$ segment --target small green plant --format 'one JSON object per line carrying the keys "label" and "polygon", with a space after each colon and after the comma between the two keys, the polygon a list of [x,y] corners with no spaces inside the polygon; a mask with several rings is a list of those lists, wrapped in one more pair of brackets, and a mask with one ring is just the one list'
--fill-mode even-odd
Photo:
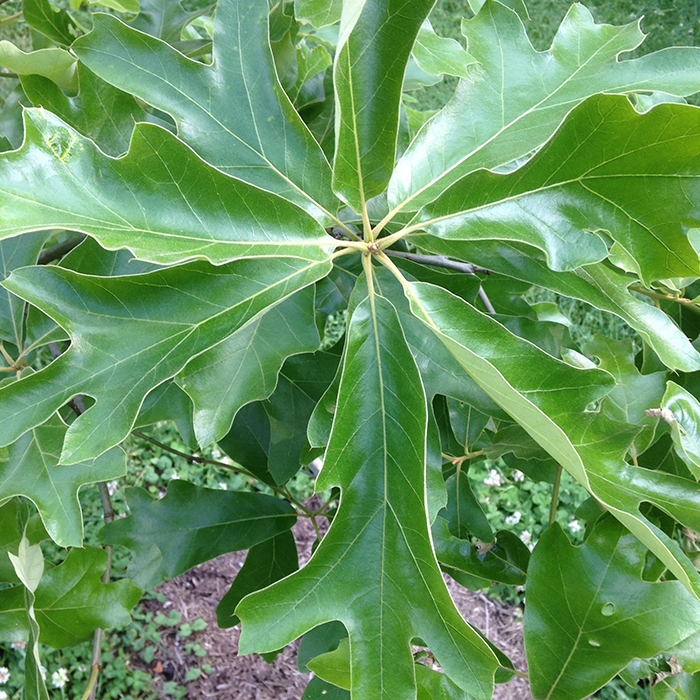
{"label": "small green plant", "polygon": [[[22,13],[37,40],[30,53],[0,41],[0,63],[19,81],[0,114],[0,246],[4,293],[0,302],[0,576],[0,640],[25,643],[23,693],[28,700],[49,698],[41,644],[61,651],[92,639],[94,651],[81,679],[86,700],[112,675],[127,684],[127,654],[104,658],[103,635],[117,634],[149,663],[165,633],[181,640],[192,660],[187,679],[206,673],[197,629],[176,611],[132,613],[144,592],[226,552],[248,550],[245,563],[216,609],[220,628],[241,624],[240,653],[272,654],[302,635],[305,666],[315,674],[304,696],[362,700],[490,699],[496,683],[525,675],[536,698],[579,700],[617,678],[655,698],[698,695],[700,643],[700,402],[700,322],[700,111],[685,101],[700,91],[700,48],[673,48],[639,57],[640,26],[597,24],[585,6],[573,4],[546,51],[531,46],[523,0],[470,0],[460,42],[437,35],[428,19],[434,0],[220,1],[215,5],[108,0],[109,13],[51,8],[47,0],[23,0]],[[444,583],[443,572],[469,588],[524,587],[527,672],[462,620]],[[616,337],[571,332],[562,297],[617,319]],[[456,79],[454,94],[441,110],[423,110],[415,93],[446,75]],[[317,535],[311,559],[300,569],[292,526],[306,518]],[[156,692],[182,698],[186,687],[169,679]],[[78,494],[95,483],[100,497],[83,510]]]}

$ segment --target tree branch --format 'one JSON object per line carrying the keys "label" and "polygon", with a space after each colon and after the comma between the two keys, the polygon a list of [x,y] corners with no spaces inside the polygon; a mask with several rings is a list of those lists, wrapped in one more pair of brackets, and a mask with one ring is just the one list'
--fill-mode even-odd
{"label": "tree branch", "polygon": [[383,251],[390,256],[404,259],[421,264],[433,266],[468,274],[474,274],[478,273],[488,275],[492,273],[490,271],[470,263],[464,263],[451,260],[445,256],[437,255],[428,255],[389,250]]}
{"label": "tree branch", "polygon": [[45,265],[53,261],[61,258],[80,244],[86,237],[83,233],[53,246],[42,251],[39,256],[38,261],[38,265]]}

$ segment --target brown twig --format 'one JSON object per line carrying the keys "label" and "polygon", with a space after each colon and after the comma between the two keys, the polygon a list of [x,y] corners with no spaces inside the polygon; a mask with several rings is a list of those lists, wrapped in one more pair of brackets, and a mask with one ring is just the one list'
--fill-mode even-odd
{"label": "brown twig", "polygon": [[86,236],[82,234],[66,240],[42,251],[39,256],[38,261],[38,265],[45,265],[53,261],[61,258],[83,242]]}

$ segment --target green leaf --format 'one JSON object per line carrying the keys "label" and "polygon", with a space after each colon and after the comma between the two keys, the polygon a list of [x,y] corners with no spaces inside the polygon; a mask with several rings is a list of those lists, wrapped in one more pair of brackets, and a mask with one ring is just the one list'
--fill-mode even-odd
{"label": "green leaf", "polygon": [[671,411],[673,416],[673,421],[671,425],[671,434],[675,447],[676,454],[682,459],[695,478],[700,480],[700,404],[694,396],[684,389],[673,382],[669,381],[661,402],[661,406]]}
{"label": "green leaf", "polygon": [[243,622],[240,653],[275,650],[325,621],[340,620],[349,632],[352,655],[353,696],[358,700],[385,698],[400,700],[416,698],[409,641],[417,635],[426,641],[451,679],[477,698],[490,698],[496,662],[491,651],[461,618],[449,596],[431,547],[425,499],[426,404],[419,374],[403,335],[394,306],[379,295],[363,301],[354,311],[349,328],[337,409],[323,470],[317,481],[317,491],[339,485],[344,495],[330,529],[303,570],[243,600],[236,611]]}
{"label": "green leaf", "polygon": [[288,356],[316,350],[321,342],[314,321],[314,288],[308,287],[255,318],[227,339],[192,360],[177,378],[179,384],[191,397],[194,404],[194,425],[199,445],[205,446],[224,437],[230,430],[236,414],[247,403],[268,398],[277,385],[279,372]]}
{"label": "green leaf", "polygon": [[[416,363],[419,368],[427,397],[431,400],[437,394],[450,397],[473,407],[484,414],[504,419],[509,416],[461,369],[459,364],[442,343],[436,340],[430,333],[426,333],[424,325],[416,319],[401,292],[400,285],[387,269],[379,269],[375,272],[378,287],[385,296],[390,297],[399,314],[402,328]],[[452,288],[452,292],[465,299],[470,299],[472,290],[476,293],[472,280],[465,275],[459,275],[461,290]],[[445,278],[454,277],[450,275],[440,275],[440,285],[445,284]],[[439,280],[433,276],[433,281]]]}
{"label": "green leaf", "polygon": [[469,55],[456,40],[438,36],[434,31],[430,22],[426,19],[418,33],[413,50],[413,54],[419,67],[428,74],[439,75],[451,75],[470,80],[470,71],[477,63],[476,59]]}
{"label": "green leaf", "polygon": [[493,319],[446,291],[428,284],[415,282],[404,285],[413,311],[442,341],[471,377],[521,425],[539,445],[543,448],[626,526],[693,592],[700,597],[700,576],[675,541],[645,517],[640,510],[642,503],[651,503],[692,529],[700,528],[700,518],[697,506],[700,490],[696,483],[671,475],[630,466],[623,461],[630,444],[638,431],[637,427],[614,422],[599,414],[586,412],[589,405],[609,392],[614,382],[612,376],[600,369],[578,369],[551,357],[535,346],[511,334]]}
{"label": "green leaf", "polygon": [[28,498],[36,505],[49,535],[58,545],[80,547],[83,543],[83,515],[78,495],[81,488],[88,484],[116,479],[126,474],[125,453],[119,448],[114,448],[95,459],[81,461],[70,465],[59,465],[61,451],[67,427],[58,415],[54,414],[48,421],[25,433],[8,447],[0,448],[0,502],[10,497],[18,495]]}
{"label": "green leaf", "polygon": [[78,95],[68,97],[53,81],[40,76],[23,76],[22,85],[28,98],[35,107],[43,107],[59,117],[81,134],[92,140],[107,154],[115,156],[127,152],[135,123],[146,121],[146,113],[133,97],[113,87],[99,78],[82,64],[78,62],[77,71]]}
{"label": "green leaf", "polygon": [[180,435],[186,445],[195,450],[198,445],[195,435],[192,419],[193,407],[189,396],[172,381],[167,381],[155,388],[147,395],[142,404],[135,424],[136,428],[148,426],[164,421],[172,420],[175,424]]}
{"label": "green leaf", "polygon": [[286,96],[277,77],[268,38],[268,6],[263,2],[250,3],[245,0],[232,0],[220,4],[216,11],[212,65],[207,65],[188,59],[164,42],[136,31],[111,15],[94,14],[94,30],[74,43],[73,49],[83,63],[103,79],[119,88],[168,113],[175,119],[180,137],[208,162],[228,174],[291,200],[325,221],[334,212],[338,204],[330,189],[330,168],[321,150]]}
{"label": "green leaf", "polygon": [[297,668],[303,673],[308,673],[309,669],[307,665],[310,660],[322,654],[335,650],[338,646],[341,640],[347,637],[347,632],[344,626],[340,622],[334,621],[318,626],[303,636],[300,643],[297,655]]}
{"label": "green leaf", "polygon": [[233,583],[219,603],[216,609],[217,621],[218,626],[223,629],[229,628],[238,624],[240,619],[234,614],[238,603],[248,594],[266,587],[299,569],[297,550],[293,534],[289,531],[286,531],[250,548],[243,566],[235,578]]}
{"label": "green leaf", "polygon": [[635,279],[608,264],[602,263],[585,266],[569,272],[556,272],[549,269],[541,252],[533,247],[506,241],[471,241],[467,247],[460,243],[427,236],[417,236],[413,239],[421,247],[438,254],[458,258],[468,255],[471,262],[513,278],[533,283],[562,295],[583,301],[619,317],[631,326],[659,356],[668,368],[692,372],[700,370],[700,355],[677,325],[661,310],[636,298],[627,290]]}
{"label": "green leaf", "polygon": [[437,557],[444,570],[459,580],[461,574],[480,579],[484,586],[494,581],[517,586],[525,584],[530,554],[528,547],[514,534],[504,530],[500,531],[492,538],[493,546],[485,551],[481,551],[466,539],[459,539],[450,534],[446,520],[439,516],[433,525],[432,532]]}
{"label": "green leaf", "polygon": [[350,693],[336,686],[327,683],[318,677],[314,677],[310,681],[303,694],[301,700],[350,700]]}
{"label": "green leaf", "polygon": [[[22,149],[0,156],[0,205],[7,212],[0,227],[0,236],[5,237],[35,229],[64,228],[94,235],[105,248],[128,248],[141,260],[166,264],[203,256],[217,264],[250,256],[292,256],[317,260],[328,256],[324,246],[331,241],[315,220],[293,204],[277,196],[227,176],[203,162],[171,133],[155,125],[139,124],[134,129],[130,150],[124,158],[112,159],[102,154],[95,145],[49,112],[25,110],[26,137]],[[50,176],[52,188],[42,184]],[[20,201],[22,206],[9,206]]]}
{"label": "green leaf", "polygon": [[183,30],[187,24],[197,17],[208,13],[212,10],[212,5],[206,5],[193,11],[186,11],[179,0],[141,0],[138,15],[132,20],[128,24],[138,30],[159,38],[166,42],[171,43],[180,41]]}
{"label": "green leaf", "polygon": [[23,510],[23,505],[17,497],[5,502],[0,508],[0,583],[18,583],[19,581],[7,552],[14,552],[18,549],[22,536],[26,536],[30,545],[35,545],[49,537],[41,521],[40,517],[36,514],[30,517],[27,521],[26,531],[20,526],[19,517]]}
{"label": "green leaf", "polygon": [[[350,649],[348,640],[344,638],[336,650],[320,655],[309,662],[309,667],[321,680],[331,682],[334,687],[350,690]],[[420,663],[414,663],[414,670],[417,688],[417,700],[469,700],[469,696],[455,684],[443,673],[432,670]]]}
{"label": "green leaf", "polygon": [[640,580],[647,550],[621,525],[610,517],[600,520],[582,547],[573,547],[557,523],[549,527],[536,545],[529,568],[528,601],[525,612],[525,639],[531,686],[534,697],[556,700],[579,700],[594,692],[620,671],[634,658],[648,658],[684,639],[700,626],[700,604],[676,581],[653,583]]}
{"label": "green leaf", "polygon": [[297,20],[309,23],[315,27],[320,28],[337,22],[341,19],[342,4],[342,0],[294,0],[294,13]]}
{"label": "green leaf", "polygon": [[660,404],[664,393],[666,372],[660,372],[644,375],[637,370],[634,360],[635,356],[633,343],[631,339],[616,341],[599,334],[586,347],[588,354],[597,357],[601,368],[611,373],[617,384],[602,402],[602,411],[613,420],[624,422],[643,427],[631,446],[631,455],[634,460],[649,447],[655,436],[657,420],[647,415],[645,411]]}
{"label": "green leaf", "polygon": [[39,32],[52,41],[60,45],[67,46],[73,43],[78,34],[78,27],[67,12],[63,9],[54,8],[48,0],[23,0],[22,7],[23,18],[32,29]]}
{"label": "green leaf", "polygon": [[0,41],[0,66],[5,68],[21,76],[30,75],[38,75],[50,79],[62,89],[71,91],[77,89],[76,67],[77,63],[75,57],[67,51],[58,47],[52,47],[26,53],[8,41]]}
{"label": "green leaf", "polygon": [[360,0],[344,4],[334,68],[336,116],[336,146],[333,173],[334,190],[359,214],[367,201],[384,191],[390,179],[395,159],[399,120],[399,112],[404,74],[412,48],[421,26],[432,8],[435,0],[377,0],[373,3]]}
{"label": "green leaf", "polygon": [[[65,464],[93,458],[122,440],[130,431],[144,397],[155,387],[180,372],[190,359],[223,340],[260,312],[327,273],[330,264],[308,264],[298,260],[281,258],[272,260],[244,260],[217,267],[200,262],[139,275],[103,278],[82,275],[56,267],[26,268],[13,273],[4,286],[41,309],[69,332],[72,341],[70,349],[46,368],[0,389],[0,444],[10,444],[29,429],[44,422],[58,408],[79,392],[93,397],[97,403],[70,425],[60,461]],[[117,339],[112,332],[117,321],[120,329]]]}
{"label": "green leaf", "polygon": [[289,530],[296,520],[295,512],[285,501],[258,493],[233,492],[201,488],[185,481],[175,480],[170,482],[166,495],[162,500],[154,500],[145,490],[133,487],[126,490],[126,497],[131,513],[129,517],[109,524],[101,531],[100,538],[105,544],[120,545],[128,548],[133,556],[128,571],[129,576],[142,591],[149,590],[162,581],[171,579],[199,564],[225,553],[247,549]]}
{"label": "green leaf", "polygon": [[309,670],[322,679],[336,686],[346,690],[351,690],[350,651],[349,638],[344,638],[340,643],[336,649],[318,656],[308,662]]}
{"label": "green leaf", "polygon": [[[14,270],[23,266],[35,264],[47,237],[47,233],[34,232],[7,240],[0,241],[0,275],[4,280]],[[24,317],[25,303],[4,288],[0,294],[0,340],[12,342],[19,350],[23,347],[24,333]]]}
{"label": "green leaf", "polygon": [[[40,632],[34,609],[35,598],[34,591],[42,573],[38,573],[38,578],[34,581],[28,581],[28,587],[19,587],[23,593],[22,610],[25,614],[20,621],[26,623],[28,630],[28,649],[24,659],[25,682],[22,694],[23,700],[49,700],[48,692],[44,682],[38,642]],[[41,548],[37,545],[28,547],[27,537],[22,537],[17,558],[9,554],[17,575],[23,582],[27,579],[25,575],[29,562],[29,558],[33,558],[38,572],[39,567],[43,573],[44,562]]]}
{"label": "green leaf", "polygon": [[445,514],[450,533],[460,539],[467,539],[470,533],[484,542],[492,542],[494,535],[489,523],[472,490],[466,471],[458,466],[456,473],[447,479],[446,484],[448,500]]}
{"label": "green leaf", "polygon": [[555,270],[570,270],[605,259],[609,253],[603,232],[608,235],[637,262],[644,283],[669,277],[699,277],[700,263],[683,227],[697,216],[693,203],[700,194],[700,157],[695,161],[687,155],[700,151],[700,115],[683,105],[664,104],[645,114],[638,114],[625,96],[602,95],[591,98],[572,112],[554,136],[529,162],[511,174],[500,174],[482,170],[461,179],[420,212],[417,225],[436,236],[453,240],[509,240],[534,246],[544,252],[549,266]]}
{"label": "green leaf", "polygon": [[[104,584],[101,579],[107,564],[108,554],[99,548],[71,549],[63,563],[45,571],[36,589],[34,610],[40,629],[39,641],[54,648],[73,646],[91,637],[95,628],[123,627],[131,621],[129,610],[140,600],[140,591],[129,581],[124,579],[114,583]],[[29,632],[25,611],[23,591],[21,585],[0,591],[0,638],[7,642],[26,640]]]}
{"label": "green leaf", "polygon": [[494,0],[487,0],[478,15],[462,25],[470,53],[479,63],[482,70],[472,83],[462,81],[449,104],[424,127],[397,165],[388,192],[390,209],[397,206],[414,211],[434,199],[458,179],[479,168],[497,168],[529,154],[552,135],[570,110],[586,98],[600,92],[628,94],[637,91],[660,91],[686,97],[700,90],[700,48],[673,48],[631,60],[618,61],[620,53],[636,48],[644,38],[637,22],[621,27],[595,24],[589,10],[577,3],[572,5],[548,52],[537,52],[530,43],[521,20],[515,12]]}
{"label": "green leaf", "polygon": [[[497,0],[503,5],[510,8],[518,14],[524,22],[531,19],[523,0]],[[475,15],[479,13],[482,8],[486,3],[487,0],[467,0],[469,7]]]}
{"label": "green leaf", "polygon": [[[139,0],[85,0],[88,5],[93,5],[98,4],[115,10],[119,12],[127,13],[131,14],[139,12]],[[78,10],[83,0],[69,0],[72,8]]]}
{"label": "green leaf", "polygon": [[293,356],[287,359],[280,372],[276,388],[270,398],[256,406],[242,410],[235,419],[232,428],[220,444],[232,458],[263,478],[268,483],[267,474],[273,479],[272,484],[284,484],[300,469],[300,457],[307,443],[306,429],[312,412],[335,375],[338,363],[338,356],[325,352],[316,352]]}

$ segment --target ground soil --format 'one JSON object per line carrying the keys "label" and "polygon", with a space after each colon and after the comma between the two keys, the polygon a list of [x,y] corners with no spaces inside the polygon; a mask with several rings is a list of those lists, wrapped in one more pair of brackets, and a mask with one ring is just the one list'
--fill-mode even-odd
{"label": "ground soil", "polygon": [[[180,611],[183,622],[193,623],[198,617],[207,621],[207,628],[196,635],[197,642],[208,652],[204,661],[212,666],[212,673],[188,684],[185,678],[188,668],[199,661],[184,653],[184,644],[193,638],[181,639],[174,631],[163,635],[163,648],[148,667],[159,687],[167,680],[175,680],[187,687],[187,699],[198,700],[208,698],[220,700],[299,700],[311,675],[298,672],[296,661],[297,642],[289,645],[270,665],[257,655],[237,656],[237,646],[240,628],[221,630],[216,623],[215,608],[245,561],[245,551],[223,556],[199,566],[173,580],[160,585],[156,591],[165,594],[166,602],[161,604],[157,599],[144,602],[145,607],[155,612]],[[521,671],[527,671],[523,646],[522,620],[516,617],[516,609],[501,606],[484,595],[464,589],[446,576],[446,582],[457,607],[465,619],[501,648]],[[514,678],[511,682],[496,687],[495,700],[531,700],[527,682],[521,678]],[[295,535],[299,547],[301,564],[307,562],[315,535],[307,520],[295,526]],[[137,658],[133,664],[146,668]]]}

